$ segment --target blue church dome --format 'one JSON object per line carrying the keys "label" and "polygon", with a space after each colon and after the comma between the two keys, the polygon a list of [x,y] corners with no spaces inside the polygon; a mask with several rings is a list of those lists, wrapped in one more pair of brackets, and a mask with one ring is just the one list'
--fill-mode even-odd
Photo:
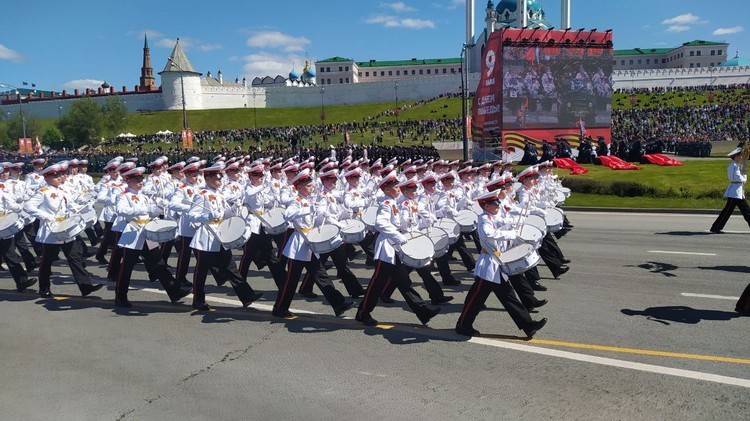
{"label": "blue church dome", "polygon": [[316,77],[316,75],[315,71],[311,68],[304,73],[304,76],[307,78],[311,78]]}
{"label": "blue church dome", "polygon": [[298,80],[300,76],[298,72],[297,71],[293,69],[289,74],[289,79],[294,80]]}

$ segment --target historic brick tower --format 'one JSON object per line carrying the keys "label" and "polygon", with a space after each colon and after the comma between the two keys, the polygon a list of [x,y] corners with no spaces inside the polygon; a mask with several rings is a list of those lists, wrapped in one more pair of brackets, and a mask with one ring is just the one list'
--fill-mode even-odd
{"label": "historic brick tower", "polygon": [[141,69],[141,74],[139,88],[140,91],[156,91],[157,89],[153,75],[153,68],[151,67],[150,52],[148,45],[147,37],[145,34],[144,37],[143,60],[143,65]]}

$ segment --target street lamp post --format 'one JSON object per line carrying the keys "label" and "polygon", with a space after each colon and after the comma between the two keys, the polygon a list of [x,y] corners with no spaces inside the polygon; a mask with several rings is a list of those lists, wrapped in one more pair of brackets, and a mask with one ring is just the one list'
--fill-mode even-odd
{"label": "street lamp post", "polygon": [[400,110],[399,108],[398,89],[398,81],[394,82],[395,97],[396,109],[395,107],[396,123],[397,128],[398,126]]}
{"label": "street lamp post", "polygon": [[321,88],[320,90],[321,98],[321,114],[320,116],[321,120],[321,124],[323,124],[325,120],[326,116],[325,115],[324,102],[324,98],[325,88]]}
{"label": "street lamp post", "polygon": [[464,44],[461,51],[461,101],[462,123],[462,134],[463,156],[463,160],[468,160],[468,136],[467,117],[468,113],[467,106],[467,84],[468,86],[467,74],[468,64],[466,58],[466,54],[467,48],[473,47],[473,44]]}
{"label": "street lamp post", "polygon": [[257,131],[257,116],[256,97],[257,94],[254,89],[252,95],[253,99],[253,103],[254,117],[254,126]]}
{"label": "street lamp post", "polygon": [[64,106],[60,105],[58,107],[58,113],[59,119],[60,121],[62,117],[62,113],[63,107]]}
{"label": "street lamp post", "polygon": [[16,90],[16,94],[18,98],[19,104],[19,111],[22,122],[22,124],[23,138],[26,139],[26,131],[25,118],[23,113],[22,102],[20,91]]}
{"label": "street lamp post", "polygon": [[171,57],[167,59],[171,64],[178,68],[180,72],[181,95],[182,101],[183,125],[183,131],[188,129],[187,117],[186,112],[186,103],[184,90],[184,86],[183,75],[184,71]]}

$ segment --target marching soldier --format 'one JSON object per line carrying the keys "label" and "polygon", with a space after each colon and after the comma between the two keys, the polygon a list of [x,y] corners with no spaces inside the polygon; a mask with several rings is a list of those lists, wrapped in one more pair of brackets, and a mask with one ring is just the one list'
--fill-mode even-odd
{"label": "marching soldier", "polygon": [[287,272],[283,287],[279,292],[273,308],[273,315],[277,317],[289,317],[293,315],[289,310],[302,270],[306,269],[308,275],[313,277],[313,281],[323,293],[326,299],[333,309],[336,316],[340,316],[353,305],[352,301],[346,299],[333,285],[329,279],[321,279],[318,275],[319,258],[312,252],[306,236],[314,226],[319,226],[325,218],[325,213],[319,211],[313,200],[313,180],[309,168],[299,172],[297,176],[290,180],[298,194],[285,210],[285,219],[294,226],[294,231],[286,243],[283,254],[288,260]]}
{"label": "marching soldier", "polygon": [[[36,278],[28,278],[27,273],[24,269],[16,252],[15,240],[20,233],[23,237],[22,222],[17,225],[19,231],[15,234],[10,234],[0,238],[0,257],[7,267],[16,284],[17,292],[22,292],[37,282]],[[5,217],[13,213],[19,217],[23,207],[9,191],[3,188],[0,183],[0,216]],[[4,171],[1,167],[0,171]]]}
{"label": "marching soldier", "polygon": [[51,268],[52,261],[62,249],[75,280],[83,296],[86,296],[102,288],[101,284],[91,285],[89,274],[84,267],[83,260],[83,251],[79,243],[73,239],[60,239],[52,234],[52,228],[55,224],[65,220],[69,216],[75,214],[78,210],[71,207],[74,202],[60,187],[63,182],[63,176],[66,171],[62,166],[55,164],[44,169],[41,173],[47,185],[36,192],[25,205],[24,210],[28,213],[41,221],[39,231],[37,235],[37,241],[42,244],[42,253],[39,271],[39,293],[42,298],[51,298],[50,284]]}
{"label": "marching soldier", "polygon": [[184,181],[175,191],[168,206],[169,211],[178,218],[177,238],[175,242],[178,253],[175,278],[184,286],[192,286],[192,282],[187,280],[187,276],[191,255],[193,252],[190,244],[195,234],[196,229],[192,226],[188,213],[192,204],[194,195],[199,192],[202,188],[198,183],[198,177],[200,169],[200,163],[195,162],[185,166],[182,171],[184,177]]}
{"label": "marching soldier", "polygon": [[488,192],[478,197],[478,202],[484,211],[479,217],[478,228],[478,234],[483,247],[474,272],[475,280],[466,297],[464,307],[456,326],[456,332],[461,335],[472,336],[477,336],[481,333],[472,327],[478,314],[490,293],[494,292],[519,329],[523,330],[530,338],[547,323],[546,317],[538,321],[533,321],[528,312],[515,296],[507,276],[503,271],[499,257],[506,249],[507,243],[515,239],[516,234],[512,227],[512,221],[504,220],[498,215],[500,208],[500,202],[497,192]]}
{"label": "marching soldier", "polygon": [[161,214],[163,207],[147,196],[142,191],[145,168],[141,167],[124,172],[123,176],[128,187],[116,200],[116,212],[119,217],[127,221],[117,245],[123,249],[123,261],[117,278],[115,303],[117,307],[130,308],[132,304],[127,297],[132,271],[139,257],[142,257],[148,274],[159,280],[173,303],[190,294],[190,290],[182,290],[168,269],[162,258],[159,244],[146,240],[144,226],[153,218]]}
{"label": "marching soldier", "polygon": [[198,226],[190,245],[196,253],[196,265],[194,270],[193,289],[193,308],[200,311],[209,311],[210,307],[205,300],[205,284],[208,271],[211,271],[218,284],[228,280],[245,308],[262,297],[263,293],[256,293],[238,271],[233,259],[231,250],[226,249],[219,240],[216,230],[225,217],[232,216],[232,209],[221,191],[224,163],[217,163],[212,166],[201,170],[205,179],[205,188],[195,195],[188,214],[191,223]]}
{"label": "marching soldier", "polygon": [[436,315],[440,312],[440,308],[426,304],[412,287],[409,277],[409,269],[402,264],[396,253],[395,247],[399,247],[407,242],[407,238],[400,232],[401,218],[398,211],[397,200],[400,194],[398,179],[394,173],[384,177],[379,186],[387,198],[379,205],[376,220],[376,228],[379,234],[376,240],[375,247],[376,268],[367,288],[364,298],[360,304],[355,319],[366,326],[375,326],[378,322],[371,315],[388,282],[396,282],[397,287],[411,309],[422,323],[426,324]]}

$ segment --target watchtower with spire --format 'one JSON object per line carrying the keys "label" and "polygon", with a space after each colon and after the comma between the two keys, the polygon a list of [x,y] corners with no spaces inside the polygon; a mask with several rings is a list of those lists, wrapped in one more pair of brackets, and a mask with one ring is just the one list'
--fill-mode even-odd
{"label": "watchtower with spire", "polygon": [[143,62],[141,70],[141,74],[139,86],[139,91],[156,91],[157,89],[155,82],[155,79],[153,75],[153,69],[151,66],[150,51],[148,46],[147,35],[144,34]]}

